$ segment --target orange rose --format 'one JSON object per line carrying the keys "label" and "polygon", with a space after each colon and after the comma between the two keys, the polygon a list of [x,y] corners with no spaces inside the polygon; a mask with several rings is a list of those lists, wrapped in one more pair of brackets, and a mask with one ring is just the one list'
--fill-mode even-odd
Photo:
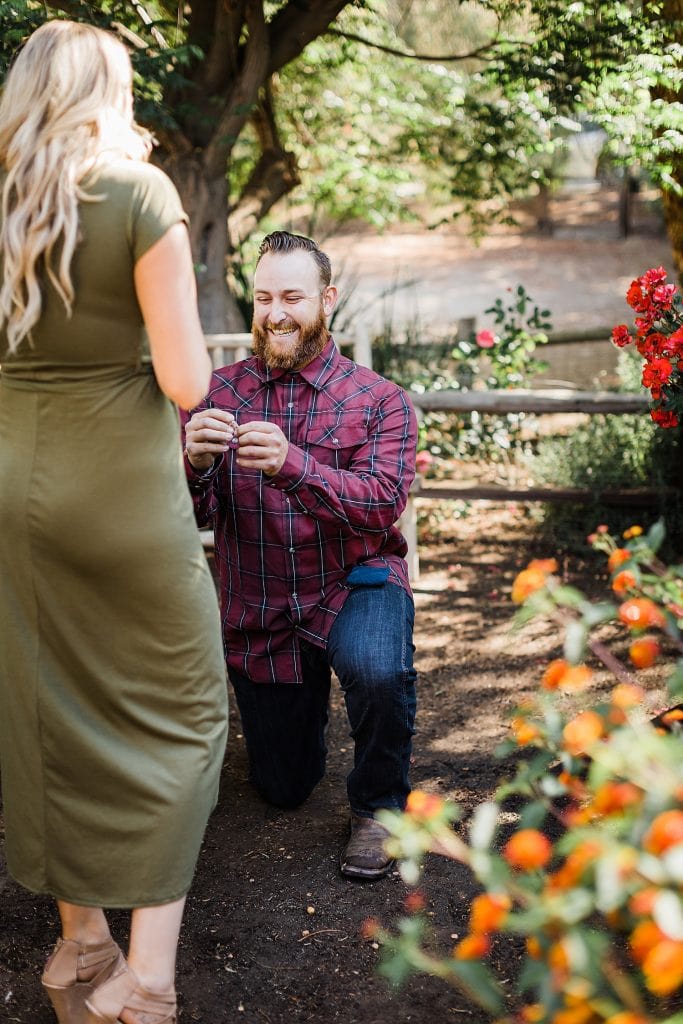
{"label": "orange rose", "polygon": [[631,558],[631,552],[623,548],[616,548],[610,555],[608,559],[608,568],[611,573],[615,572],[616,569]]}
{"label": "orange rose", "polygon": [[405,809],[406,813],[419,821],[428,821],[437,818],[442,812],[446,803],[442,798],[435,794],[431,794],[418,790],[413,790],[408,796]]}
{"label": "orange rose", "polygon": [[593,807],[601,815],[607,815],[621,812],[628,807],[640,802],[643,795],[642,790],[634,784],[627,782],[605,782],[596,792],[593,799]]}
{"label": "orange rose", "polygon": [[603,735],[604,731],[603,721],[597,711],[587,710],[577,715],[567,723],[563,731],[564,745],[568,752],[575,756],[585,753],[587,749]]}
{"label": "orange rose", "polygon": [[629,648],[629,657],[633,664],[638,668],[648,668],[652,666],[661,652],[660,646],[657,640],[652,637],[642,637],[634,641]]}
{"label": "orange rose", "polygon": [[478,896],[473,900],[470,915],[470,931],[475,934],[484,934],[496,931],[504,921],[512,905],[509,897],[503,893],[486,893]]}
{"label": "orange rose", "polygon": [[644,848],[653,854],[661,854],[672,846],[683,843],[683,811],[674,809],[660,813],[653,821],[645,835],[643,841]]}
{"label": "orange rose", "polygon": [[537,568],[528,568],[519,573],[513,583],[511,594],[512,601],[517,604],[522,604],[532,594],[545,586],[547,576],[546,572]]}
{"label": "orange rose", "polygon": [[665,618],[660,609],[648,598],[632,598],[623,603],[620,607],[618,613],[620,621],[632,629],[663,628],[665,624]]}
{"label": "orange rose", "polygon": [[645,958],[642,967],[647,988],[657,996],[666,996],[676,991],[683,982],[683,942],[666,938],[651,949]]}
{"label": "orange rose", "polygon": [[551,558],[549,559],[534,559],[529,563],[527,568],[535,570],[539,570],[547,574],[552,574],[558,570],[558,563],[556,559]]}
{"label": "orange rose", "polygon": [[637,584],[635,576],[629,570],[623,570],[615,576],[612,582],[612,588],[616,594],[621,594],[629,590],[636,588]]}
{"label": "orange rose", "polygon": [[627,710],[639,706],[643,701],[645,696],[645,692],[639,685],[628,683],[620,683],[612,690],[611,701],[614,706],[623,710]]}
{"label": "orange rose", "polygon": [[467,936],[458,943],[455,947],[452,954],[455,959],[462,960],[476,960],[486,956],[490,949],[490,940],[485,934],[476,934]]}
{"label": "orange rose", "polygon": [[520,717],[512,718],[511,727],[516,741],[519,746],[525,746],[541,737],[540,730],[534,725],[525,719]]}
{"label": "orange rose", "polygon": [[666,938],[664,934],[655,923],[654,921],[648,919],[641,922],[637,925],[631,934],[629,942],[634,960],[639,964],[643,963],[646,957],[655,946]]}
{"label": "orange rose", "polygon": [[545,835],[534,829],[524,829],[512,835],[503,848],[503,857],[512,867],[522,870],[532,870],[540,868],[546,865],[552,856],[552,844]]}
{"label": "orange rose", "polygon": [[648,886],[633,894],[630,898],[628,906],[631,913],[637,916],[651,916],[652,914],[655,902],[659,894],[660,890],[653,886]]}
{"label": "orange rose", "polygon": [[586,665],[572,665],[563,659],[555,659],[548,666],[543,676],[541,685],[544,689],[551,690],[560,689],[570,692],[579,692],[588,686],[592,678],[592,671]]}
{"label": "orange rose", "polygon": [[622,1011],[608,1018],[605,1022],[605,1024],[651,1024],[650,1019],[640,1014],[630,1011]]}

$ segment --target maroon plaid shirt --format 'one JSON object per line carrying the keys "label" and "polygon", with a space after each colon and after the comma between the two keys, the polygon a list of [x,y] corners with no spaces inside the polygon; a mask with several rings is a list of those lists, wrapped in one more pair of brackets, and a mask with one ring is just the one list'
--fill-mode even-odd
{"label": "maroon plaid shirt", "polygon": [[331,339],[322,353],[300,372],[270,370],[255,356],[214,372],[206,400],[197,408],[216,407],[232,411],[238,422],[269,421],[277,424],[291,443],[284,465],[274,477],[238,466],[230,449],[205,476],[198,473],[185,461],[198,524],[214,526],[216,562],[220,583],[224,640],[228,665],[257,683],[292,683],[301,682],[300,638],[324,648],[332,624],[350,591],[344,579],[356,564],[388,567],[390,582],[409,590],[405,540],[393,524],[404,509],[415,471],[416,417],[403,389],[340,355]]}

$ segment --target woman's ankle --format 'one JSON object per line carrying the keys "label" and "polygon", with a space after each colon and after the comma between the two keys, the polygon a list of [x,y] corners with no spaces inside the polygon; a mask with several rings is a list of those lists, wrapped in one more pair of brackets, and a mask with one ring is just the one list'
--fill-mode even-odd
{"label": "woman's ankle", "polygon": [[62,939],[76,942],[82,946],[91,946],[102,945],[112,941],[110,932],[108,927],[82,927],[73,925],[62,929]]}
{"label": "woman's ankle", "polygon": [[175,976],[163,968],[153,965],[136,963],[134,958],[128,957],[128,966],[137,979],[140,987],[155,995],[165,995],[175,992]]}

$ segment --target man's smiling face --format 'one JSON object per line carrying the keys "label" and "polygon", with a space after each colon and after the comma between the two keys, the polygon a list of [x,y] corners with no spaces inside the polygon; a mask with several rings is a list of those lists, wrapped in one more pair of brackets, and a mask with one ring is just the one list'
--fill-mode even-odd
{"label": "man's smiling face", "polygon": [[313,257],[307,251],[295,250],[287,253],[266,253],[261,259],[256,269],[254,279],[254,313],[252,327],[255,353],[270,367],[290,370],[302,368],[313,360],[326,345],[329,335],[326,322],[335,305],[337,294],[333,286],[324,287],[321,281],[320,271]]}

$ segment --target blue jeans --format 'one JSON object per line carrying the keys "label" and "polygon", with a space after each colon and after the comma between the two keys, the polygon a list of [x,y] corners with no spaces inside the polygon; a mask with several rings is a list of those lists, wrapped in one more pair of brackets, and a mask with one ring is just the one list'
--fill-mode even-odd
{"label": "blue jeans", "polygon": [[249,760],[251,780],[266,801],[285,808],[299,807],[324,775],[327,749],[325,739],[332,668],[340,681],[355,747],[353,768],[346,781],[351,812],[368,818],[379,808],[403,808],[410,789],[408,773],[416,706],[413,634],[414,608],[412,600],[400,586],[389,583],[379,587],[361,586],[352,589],[330,632],[326,651],[302,641],[303,682],[299,685],[256,685],[232,669],[228,670],[240,712]]}

